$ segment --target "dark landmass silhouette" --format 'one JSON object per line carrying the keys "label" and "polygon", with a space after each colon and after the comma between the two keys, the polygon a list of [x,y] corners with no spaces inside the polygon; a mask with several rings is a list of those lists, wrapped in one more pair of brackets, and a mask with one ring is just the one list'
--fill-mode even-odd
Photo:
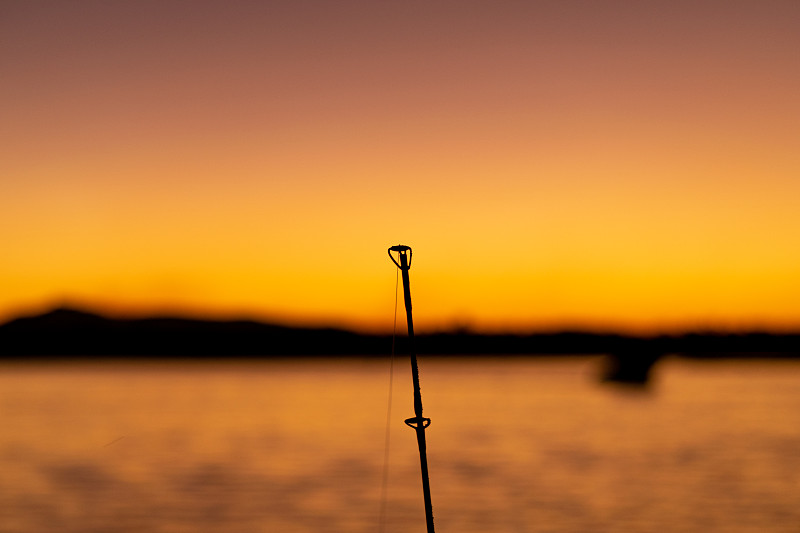
{"label": "dark landmass silhouette", "polygon": [[[18,318],[0,326],[0,358],[20,360],[117,357],[136,358],[174,357],[179,358],[335,356],[383,356],[391,352],[391,335],[363,334],[340,329],[291,327],[250,321],[218,321],[177,318],[113,319],[77,310],[61,308],[38,316]],[[645,380],[652,365],[663,355],[669,354],[699,358],[764,358],[800,356],[800,334],[740,333],[696,333],[643,337],[568,331],[555,333],[510,334],[483,334],[464,332],[417,334],[415,341],[417,353],[424,355],[500,355],[511,356],[544,355],[606,354],[609,362],[604,378],[612,381],[631,382]],[[409,350],[403,327],[396,340],[396,352],[401,355]]]}

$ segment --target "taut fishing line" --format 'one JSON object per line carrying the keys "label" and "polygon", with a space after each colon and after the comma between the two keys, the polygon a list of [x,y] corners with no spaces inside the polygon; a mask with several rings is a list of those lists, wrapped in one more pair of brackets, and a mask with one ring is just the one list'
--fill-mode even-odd
{"label": "taut fishing line", "polygon": [[379,518],[379,529],[380,533],[384,533],[386,529],[386,512],[388,496],[389,463],[390,453],[391,419],[393,395],[393,371],[395,355],[397,315],[399,282],[399,268],[396,272],[395,298],[394,311],[393,328],[391,350],[391,359],[389,373],[389,384],[388,401],[385,434],[384,461],[383,468]]}

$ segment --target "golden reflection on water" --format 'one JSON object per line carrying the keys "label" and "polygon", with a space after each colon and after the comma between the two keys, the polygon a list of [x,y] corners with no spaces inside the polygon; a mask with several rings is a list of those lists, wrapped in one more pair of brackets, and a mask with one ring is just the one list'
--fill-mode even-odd
{"label": "golden reflection on water", "polygon": [[[244,531],[377,531],[390,363],[353,359],[261,362],[4,364],[0,369],[0,472],[0,531],[25,533],[43,531],[165,532]],[[694,362],[670,359],[657,365],[654,385],[644,391],[598,384],[599,361],[592,358],[542,359],[483,359],[421,360],[424,411],[433,421],[427,439],[437,531],[659,532],[663,531],[794,532],[800,520],[798,474],[800,467],[800,362]],[[401,420],[412,415],[410,378],[405,360],[396,365],[386,531],[424,530],[416,441]]]}

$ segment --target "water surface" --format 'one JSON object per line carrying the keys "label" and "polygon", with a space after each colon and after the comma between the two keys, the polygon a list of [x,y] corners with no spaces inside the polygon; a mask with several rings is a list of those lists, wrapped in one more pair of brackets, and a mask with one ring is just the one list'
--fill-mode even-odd
{"label": "water surface", "polygon": [[[332,360],[206,363],[164,362],[5,364],[0,367],[0,531],[6,533],[53,532],[378,532],[389,380],[389,360]],[[656,367],[654,384],[645,390],[600,385],[595,378],[600,362],[593,358],[420,360],[425,414],[434,420],[427,434],[435,521],[438,532],[718,532],[796,532],[800,517],[800,362],[696,362],[669,358]],[[408,363],[396,360],[385,531],[425,531],[415,437],[401,421],[413,414]]]}

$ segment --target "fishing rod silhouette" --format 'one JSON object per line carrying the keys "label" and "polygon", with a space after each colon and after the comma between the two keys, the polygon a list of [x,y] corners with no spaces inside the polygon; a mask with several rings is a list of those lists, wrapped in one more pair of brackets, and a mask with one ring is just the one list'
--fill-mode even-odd
{"label": "fishing rod silhouette", "polygon": [[[405,420],[405,424],[414,429],[416,434],[420,457],[423,492],[427,527],[427,533],[434,533],[434,528],[427,458],[427,451],[425,435],[425,430],[431,423],[430,418],[423,417],[423,412],[418,367],[414,341],[414,333],[410,292],[409,272],[413,253],[411,247],[403,245],[389,247],[388,252],[390,258],[401,271],[404,291],[404,299],[408,329],[409,346],[414,394],[414,406],[415,416]],[[391,253],[398,252],[399,264]]]}

